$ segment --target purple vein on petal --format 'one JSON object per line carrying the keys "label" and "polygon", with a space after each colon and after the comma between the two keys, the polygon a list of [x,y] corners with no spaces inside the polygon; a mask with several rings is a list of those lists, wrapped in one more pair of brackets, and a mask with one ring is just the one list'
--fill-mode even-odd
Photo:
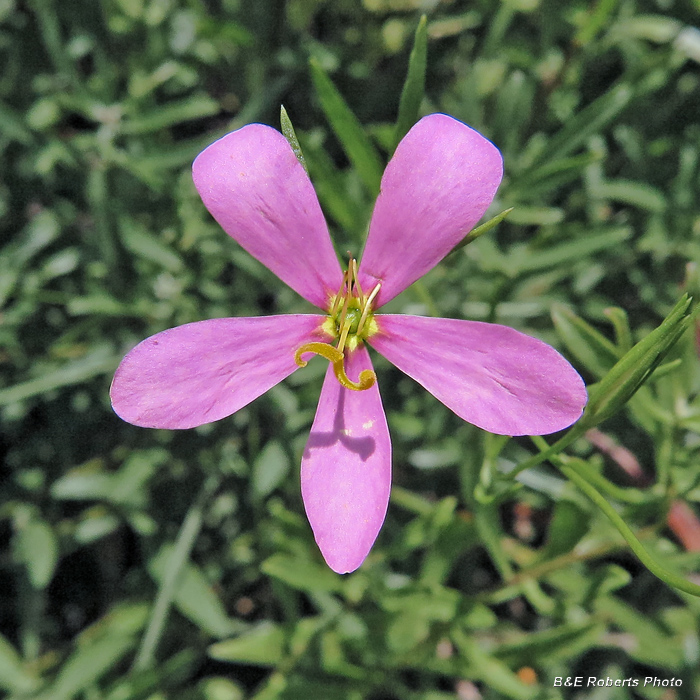
{"label": "purple vein on petal", "polygon": [[447,115],[434,114],[423,118],[413,127],[399,145],[383,176],[359,270],[362,289],[372,289],[379,280],[383,283],[374,308],[382,306],[435,266],[476,224],[490,205],[502,178],[502,158],[497,148],[477,132]]}
{"label": "purple vein on petal", "polygon": [[380,331],[369,340],[370,344],[388,360],[419,383],[461,418],[493,433],[508,435],[532,435],[547,434],[564,429],[578,420],[587,401],[587,394],[583,381],[574,368],[554,348],[539,340],[504,326],[473,321],[394,315],[379,315],[375,317]]}
{"label": "purple vein on petal", "polygon": [[221,318],[191,323],[161,332],[144,340],[128,353],[117,369],[110,392],[114,410],[123,420],[144,427],[176,429],[189,428],[215,421],[232,414],[262,394],[298,369],[293,353],[302,343],[325,339],[319,330],[325,317],[312,315],[286,315],[254,318]]}
{"label": "purple vein on petal", "polygon": [[[315,418],[302,460],[301,485],[305,508],[317,543],[328,565],[338,573],[348,573],[359,567],[366,557],[375,540],[385,518],[391,486],[391,445],[386,419],[377,385],[365,391],[353,391],[342,387],[329,366],[324,382]],[[373,369],[366,348],[361,347],[346,356],[347,375],[355,382],[362,369]]]}
{"label": "purple vein on petal", "polygon": [[326,309],[329,296],[336,293],[342,279],[342,272],[331,242],[323,215],[311,182],[283,135],[270,127],[259,124],[252,124],[226,135],[201,152],[193,164],[193,179],[204,204],[223,229],[246,250],[302,296],[319,308]]}

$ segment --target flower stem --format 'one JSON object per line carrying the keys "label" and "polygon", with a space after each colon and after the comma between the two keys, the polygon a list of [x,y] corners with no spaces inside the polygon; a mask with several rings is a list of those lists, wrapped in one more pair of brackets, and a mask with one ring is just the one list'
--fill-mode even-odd
{"label": "flower stem", "polygon": [[585,429],[579,429],[577,423],[562,437],[550,446],[547,446],[543,439],[544,447],[537,443],[541,450],[540,452],[527,459],[512,470],[503,475],[503,478],[512,479],[522,472],[543,462],[548,460],[552,457],[557,455],[585,432]]}
{"label": "flower stem", "polygon": [[[658,494],[645,492],[635,488],[624,488],[613,483],[597,472],[589,468],[585,462],[577,458],[571,458],[564,455],[551,455],[548,459],[558,467],[562,464],[576,470],[583,478],[610,497],[620,502],[636,505],[653,502],[659,500]],[[549,446],[541,436],[531,436],[532,441],[543,451],[548,450]]]}
{"label": "flower stem", "polygon": [[[659,563],[651,556],[619,514],[589,480],[591,475],[583,472],[576,462],[566,463],[561,459],[550,455],[550,461],[592,501],[610,520],[642,563],[650,572],[669,585],[692,595],[700,597],[700,587],[681,576],[667,569]],[[550,452],[551,448],[540,453]],[[546,445],[545,441],[541,438],[539,439]]]}

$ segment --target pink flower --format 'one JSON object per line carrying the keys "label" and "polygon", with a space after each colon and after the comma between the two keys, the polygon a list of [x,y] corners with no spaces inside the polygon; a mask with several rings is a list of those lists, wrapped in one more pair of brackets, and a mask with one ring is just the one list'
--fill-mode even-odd
{"label": "pink flower", "polygon": [[227,135],[204,150],[193,163],[193,180],[208,210],[231,237],[303,297],[322,310],[322,314],[213,319],[192,323],[158,333],[137,345],[120,363],[111,388],[112,407],[125,420],[138,426],[173,429],[189,428],[228,417],[294,372],[314,352],[330,360],[301,467],[301,489],[306,512],[319,547],[328,565],[339,574],[355,570],[364,561],[385,519],[391,484],[391,444],[385,415],[367,348],[367,343],[421,385],[463,419],[493,433],[512,435],[548,434],[566,428],[580,417],[588,396],[581,378],[566,360],[547,344],[504,326],[479,322],[374,313],[433,267],[460,242],[485,213],[502,179],[502,159],[496,147],[474,130],[448,116],[436,113],[419,120],[399,145],[384,174],[361,263],[351,260],[347,272],[342,271],[311,183],[283,135],[268,126],[253,124]]}

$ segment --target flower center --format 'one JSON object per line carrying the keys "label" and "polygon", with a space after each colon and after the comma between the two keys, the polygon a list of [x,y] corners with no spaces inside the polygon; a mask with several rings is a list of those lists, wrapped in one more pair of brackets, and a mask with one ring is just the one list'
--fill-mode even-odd
{"label": "flower center", "polygon": [[302,368],[308,363],[301,358],[302,354],[310,352],[323,356],[333,364],[334,372],[341,385],[351,390],[366,390],[376,383],[376,374],[370,370],[361,370],[358,382],[350,381],[345,372],[345,354],[356,349],[363,341],[377,332],[378,328],[372,312],[373,303],[380,288],[379,282],[368,296],[364,294],[359,283],[357,262],[351,258],[343,279],[339,292],[330,299],[327,318],[322,327],[330,337],[338,340],[335,348],[328,343],[314,342],[304,344],[295,351],[295,361]]}

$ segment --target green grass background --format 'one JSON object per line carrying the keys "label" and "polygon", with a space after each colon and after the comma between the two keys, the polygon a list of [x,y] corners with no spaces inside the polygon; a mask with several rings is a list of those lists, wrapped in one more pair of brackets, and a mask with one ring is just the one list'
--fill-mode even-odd
{"label": "green grass background", "polygon": [[[683,292],[697,292],[700,251],[700,5],[697,0],[473,0],[0,0],[0,542],[0,690],[13,700],[300,700],[693,699],[700,693],[700,599],[669,587],[640,564],[609,519],[549,462],[523,472],[515,485],[502,475],[539,452],[529,439],[501,440],[464,423],[409,379],[378,358],[376,365],[394,446],[394,488],[386,522],[365,565],[345,578],[325,568],[303,513],[297,473],[326,367],[317,360],[232,417],[195,430],[176,432],[136,429],[114,416],[107,396],[112,373],[129,347],[164,328],[205,318],[307,311],[307,305],[225,235],[208,215],[191,184],[190,165],[197,153],[222,134],[256,120],[278,127],[282,102],[294,123],[338,251],[360,253],[374,194],[361,152],[333,128],[333,111],[323,99],[326,74],[369,135],[364,145],[386,163],[419,15],[427,13],[428,62],[421,114],[442,110],[480,130],[503,151],[506,175],[492,212],[515,207],[504,223],[449,258],[391,304],[393,311],[501,322],[542,338],[566,354],[590,384],[599,380],[622,354],[659,324]],[[700,421],[697,348],[690,328],[633,400],[565,450],[583,472],[608,479],[607,499],[658,562],[688,580],[697,579]],[[557,678],[638,679],[638,687],[554,687]],[[601,435],[639,463],[639,473],[627,473],[620,452],[602,447]],[[682,680],[674,688],[643,687],[645,677]],[[667,517],[671,508],[685,508],[682,525]]]}

